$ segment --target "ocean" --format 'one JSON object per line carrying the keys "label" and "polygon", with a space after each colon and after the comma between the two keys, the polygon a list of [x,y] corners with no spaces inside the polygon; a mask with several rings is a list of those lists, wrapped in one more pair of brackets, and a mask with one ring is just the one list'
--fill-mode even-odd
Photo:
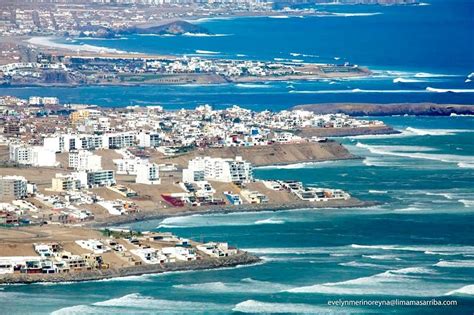
{"label": "ocean", "polygon": [[[198,240],[225,241],[263,257],[263,261],[256,265],[216,270],[181,272],[78,283],[0,286],[1,314],[158,314],[301,313],[338,314],[358,313],[443,314],[473,314],[474,304],[474,117],[421,117],[399,116],[382,119],[402,132],[397,135],[348,137],[338,139],[361,158],[357,160],[299,164],[275,167],[262,167],[255,170],[256,178],[301,179],[306,185],[341,188],[362,199],[378,201],[381,205],[358,209],[306,209],[271,212],[199,215],[136,223],[127,227],[143,230],[167,231]],[[97,104],[104,106],[161,104],[169,110],[206,103],[219,107],[235,104],[258,110],[287,108],[296,104],[340,101],[349,102],[379,102],[424,101],[473,104],[472,83],[466,81],[469,74],[474,71],[472,1],[432,1],[428,5],[404,7],[354,6],[327,6],[323,8],[341,13],[339,17],[285,18],[246,18],[205,20],[199,21],[220,37],[145,37],[116,40],[81,40],[76,42],[132,51],[191,54],[197,50],[218,52],[215,56],[259,58],[286,58],[328,61],[337,57],[354,63],[367,65],[381,72],[378,78],[320,82],[289,82],[212,86],[110,87],[0,89],[0,94],[58,96],[64,101]],[[328,301],[340,300],[456,300],[459,305],[450,307],[364,306],[329,306]],[[442,89],[437,92],[426,91],[427,87]],[[450,88],[457,92],[442,92]]]}

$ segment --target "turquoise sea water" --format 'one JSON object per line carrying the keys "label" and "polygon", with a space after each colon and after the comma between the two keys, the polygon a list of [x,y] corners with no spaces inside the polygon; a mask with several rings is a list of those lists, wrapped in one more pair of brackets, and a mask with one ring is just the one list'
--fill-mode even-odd
{"label": "turquoise sea water", "polygon": [[[332,209],[211,215],[200,215],[137,223],[130,227],[142,230],[171,231],[180,235],[197,239],[227,241],[261,256],[264,261],[258,265],[220,270],[149,275],[112,280],[65,284],[1,286],[2,311],[6,314],[46,313],[61,314],[152,314],[181,313],[196,314],[247,313],[340,313],[471,314],[474,307],[474,145],[474,117],[431,118],[392,117],[385,120],[403,132],[398,136],[382,136],[346,138],[342,140],[355,153],[361,156],[360,160],[261,168],[255,171],[257,178],[283,178],[303,180],[306,184],[342,188],[361,198],[379,201],[381,205],[365,209]],[[340,308],[327,305],[328,300],[347,299],[456,299],[458,307],[354,307]]]}
{"label": "turquoise sea water", "polygon": [[[225,241],[263,257],[263,262],[254,266],[194,272],[183,272],[79,283],[35,285],[0,286],[1,314],[137,314],[320,313],[473,314],[474,303],[474,117],[386,117],[384,121],[401,131],[401,135],[356,137],[339,139],[362,159],[357,160],[260,168],[255,171],[256,178],[298,179],[309,185],[341,188],[362,199],[379,201],[381,205],[365,209],[332,209],[191,216],[137,223],[130,227],[144,230],[171,231],[182,236],[203,240]],[[278,19],[262,18],[202,21],[212,32],[229,36],[176,38],[172,37],[133,38],[111,41],[86,41],[97,45],[136,51],[191,54],[198,50],[213,51],[230,58],[242,53],[250,58],[305,58],[312,61],[330,61],[337,57],[356,63],[368,65],[381,71],[379,78],[329,82],[289,82],[217,86],[52,88],[0,89],[0,94],[59,96],[62,100],[103,105],[162,104],[169,108],[192,107],[197,104],[209,103],[218,107],[236,104],[256,109],[280,109],[302,103],[336,101],[371,101],[385,103],[401,101],[424,101],[462,103],[473,103],[472,83],[465,82],[468,74],[474,71],[472,1],[434,1],[429,6],[409,7],[332,6],[326,8],[341,13],[382,13],[362,16],[347,15],[333,18],[298,18]],[[458,307],[328,307],[328,300],[377,299],[433,299],[456,299]],[[428,86],[437,88],[465,90],[457,93],[435,93],[425,91]],[[405,78],[405,83],[393,83],[397,77]]]}

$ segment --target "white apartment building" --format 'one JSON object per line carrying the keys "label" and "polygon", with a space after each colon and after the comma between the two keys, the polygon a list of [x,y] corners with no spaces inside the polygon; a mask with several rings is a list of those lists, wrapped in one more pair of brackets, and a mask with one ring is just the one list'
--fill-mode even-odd
{"label": "white apartment building", "polygon": [[135,134],[130,132],[124,132],[120,133],[109,133],[101,135],[89,134],[65,134],[44,138],[44,142],[43,147],[54,152],[66,152],[83,149],[84,150],[107,149],[116,149],[134,146],[136,138]]}
{"label": "white apartment building", "polygon": [[[244,183],[253,180],[253,169],[251,163],[244,161],[239,155],[234,159],[229,159],[205,157],[198,157],[188,162],[188,170],[183,170],[183,181],[196,182],[196,180],[190,180],[196,178],[200,179],[201,173],[198,172],[204,172],[204,180],[210,180],[224,182]],[[185,176],[187,180],[184,180]]]}
{"label": "white apartment building", "polygon": [[145,164],[140,164],[137,166],[137,170],[136,183],[138,183],[150,185],[160,184],[161,182],[159,175],[159,167],[157,164],[153,163],[147,163]]}
{"label": "white apartment building", "polygon": [[140,147],[159,147],[161,143],[162,138],[159,133],[153,132],[140,132],[138,135],[138,142]]}
{"label": "white apartment building", "polygon": [[96,155],[89,151],[85,150],[81,150],[77,151],[73,151],[69,153],[69,167],[79,171],[94,171],[102,169],[101,164],[101,156]]}
{"label": "white apartment building", "polygon": [[135,144],[136,137],[134,133],[126,132],[122,132],[124,133],[119,133],[107,134],[103,135],[103,144],[105,148],[112,149],[117,149],[129,147],[134,146]]}
{"label": "white apartment building", "polygon": [[97,170],[95,171],[81,171],[73,173],[72,174],[75,178],[79,180],[81,184],[81,187],[86,187],[90,188],[107,186],[111,186],[116,184],[115,173],[113,170]]}
{"label": "white apartment building", "polygon": [[11,144],[9,147],[9,154],[10,160],[19,164],[24,165],[31,165],[37,167],[53,167],[57,165],[55,152],[40,146],[31,146],[24,144]]}
{"label": "white apartment building", "polygon": [[144,159],[137,157],[124,157],[126,158],[118,159],[114,159],[113,162],[117,167],[117,174],[133,175],[137,175],[137,171],[139,166],[148,164],[150,162],[146,159]]}

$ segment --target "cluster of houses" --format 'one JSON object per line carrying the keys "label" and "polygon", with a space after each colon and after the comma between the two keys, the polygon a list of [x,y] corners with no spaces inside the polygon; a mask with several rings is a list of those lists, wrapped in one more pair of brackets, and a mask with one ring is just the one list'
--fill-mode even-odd
{"label": "cluster of houses", "polygon": [[[138,107],[132,106],[110,110],[83,105],[70,105],[63,108],[71,113],[67,121],[50,125],[48,130],[42,132],[40,127],[46,123],[42,120],[34,119],[18,119],[19,114],[33,118],[41,109],[29,113],[28,108],[37,104],[46,103],[45,98],[31,97],[26,106],[16,105],[17,114],[12,116],[11,120],[17,119],[14,124],[5,123],[0,133],[6,135],[11,144],[10,159],[16,163],[43,166],[53,166],[56,162],[52,155],[53,153],[79,150],[124,149],[133,147],[140,148],[155,148],[166,155],[178,154],[191,147],[224,147],[270,145],[274,143],[288,143],[312,141],[297,135],[302,128],[354,128],[382,126],[383,121],[358,119],[342,114],[326,114],[322,115],[302,110],[288,110],[277,112],[265,111],[257,112],[235,106],[217,111],[208,105],[199,106],[192,110],[165,111],[159,106]],[[18,100],[4,98],[3,101],[9,104],[19,104]],[[16,125],[18,130],[10,130],[9,125]],[[32,134],[27,130],[37,130]]]}
{"label": "cluster of houses", "polygon": [[[150,194],[148,186],[157,186],[157,193],[166,204],[176,207],[187,206],[259,204],[270,202],[266,194],[250,188],[254,181],[252,164],[241,157],[225,158],[219,157],[218,151],[230,147],[270,146],[277,144],[304,143],[326,140],[300,137],[297,131],[306,128],[354,128],[377,125],[383,122],[356,119],[343,114],[318,115],[308,111],[294,110],[275,112],[267,111],[257,112],[235,106],[217,111],[207,104],[191,110],[165,111],[159,106],[141,107],[133,106],[112,110],[80,105],[70,105],[68,120],[52,125],[48,132],[21,132],[15,135],[7,134],[8,153],[9,161],[13,166],[30,167],[33,172],[35,167],[46,168],[57,172],[50,176],[51,186],[38,194],[36,185],[21,176],[0,176],[0,201],[9,202],[0,209],[0,219],[4,222],[17,224],[22,218],[28,217],[33,220],[66,223],[84,222],[96,218],[91,210],[97,205],[104,209],[111,215],[127,215],[141,210],[133,198],[141,198],[142,188]],[[267,182],[266,187],[275,190],[285,190],[305,201],[320,201],[349,198],[348,194],[340,190],[304,187],[301,183],[279,181]],[[212,156],[198,156],[187,161],[187,167],[178,170],[175,164],[158,164],[151,161],[151,154],[170,156],[208,148]],[[1,98],[4,103],[15,104],[17,110],[32,108],[47,108],[48,104],[57,104],[57,98],[33,97],[23,103],[19,98]],[[13,205],[11,201],[23,202],[26,197],[32,197],[45,207],[39,214],[36,206]],[[100,196],[94,188],[105,188],[123,197],[109,200]],[[20,128],[36,130],[47,119],[30,119]],[[161,183],[166,177],[166,185],[179,185],[181,192],[173,190],[167,192]],[[131,175],[135,184],[129,185]],[[112,153],[119,158],[108,158]]]}
{"label": "cluster of houses", "polygon": [[348,200],[351,196],[346,192],[340,189],[336,189],[309,187],[305,187],[302,182],[289,180],[284,181],[282,180],[276,180],[272,181],[263,181],[264,185],[268,188],[274,190],[285,190],[297,196],[300,200],[313,202],[316,201],[343,200]]}
{"label": "cluster of houses", "polygon": [[35,256],[0,256],[0,274],[46,274],[80,272],[97,269],[107,269],[113,267],[119,261],[123,265],[130,267],[145,264],[165,264],[197,260],[232,256],[238,253],[236,248],[231,247],[226,243],[213,242],[205,243],[192,243],[187,239],[180,238],[169,233],[144,232],[138,235],[128,232],[121,231],[123,235],[130,233],[130,237],[110,237],[102,239],[80,239],[73,241],[64,242],[36,243],[32,245],[36,254]]}

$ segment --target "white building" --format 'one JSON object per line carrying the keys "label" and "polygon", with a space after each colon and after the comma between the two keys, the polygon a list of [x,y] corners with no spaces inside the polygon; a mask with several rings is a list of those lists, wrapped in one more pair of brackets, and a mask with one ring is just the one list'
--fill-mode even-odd
{"label": "white building", "polygon": [[92,188],[96,187],[111,186],[116,184],[115,173],[113,170],[97,170],[95,171],[81,171],[73,173],[72,174],[75,178],[79,180],[81,184],[81,187],[87,187]]}
{"label": "white building", "polygon": [[136,183],[146,184],[149,185],[160,184],[161,182],[159,175],[159,167],[157,164],[153,163],[147,163],[145,164],[140,164],[138,165],[136,175],[137,173],[136,179]]}
{"label": "white building", "polygon": [[113,162],[117,167],[117,174],[133,175],[137,175],[137,172],[139,165],[145,165],[149,163],[147,159],[143,159],[136,157],[124,157],[126,158],[118,159],[114,159]]}
{"label": "white building", "polygon": [[224,182],[244,183],[253,180],[252,166],[250,162],[244,161],[239,155],[234,159],[229,159],[205,157],[198,157],[189,161],[187,170],[183,170],[183,181],[194,182],[201,179],[202,172],[204,172],[204,180],[210,180]]}
{"label": "white building", "polygon": [[37,167],[53,167],[57,165],[55,152],[41,146],[29,146],[25,144],[11,144],[9,147],[9,152],[10,160],[19,164],[24,165],[31,165]]}
{"label": "white building", "polygon": [[89,151],[83,150],[73,151],[69,153],[69,167],[79,171],[94,171],[102,169],[101,164],[101,156],[96,155]]}
{"label": "white building", "polygon": [[153,132],[140,132],[138,135],[138,142],[140,147],[159,147],[161,143],[161,137],[159,133]]}

